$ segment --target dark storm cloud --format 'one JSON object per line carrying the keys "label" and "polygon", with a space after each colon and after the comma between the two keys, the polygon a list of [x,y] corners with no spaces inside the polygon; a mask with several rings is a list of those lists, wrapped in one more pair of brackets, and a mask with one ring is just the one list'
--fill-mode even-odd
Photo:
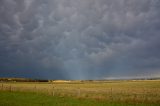
{"label": "dark storm cloud", "polygon": [[121,77],[150,76],[152,77],[160,75],[160,45],[159,41],[160,37],[160,0],[44,0],[1,0],[0,3],[0,68],[1,76],[12,76],[23,77],[42,78],[65,79],[98,79],[112,77]]}

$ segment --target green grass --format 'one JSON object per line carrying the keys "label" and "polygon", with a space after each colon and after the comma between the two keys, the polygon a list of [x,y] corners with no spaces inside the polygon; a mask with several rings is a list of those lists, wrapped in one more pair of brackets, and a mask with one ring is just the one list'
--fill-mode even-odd
{"label": "green grass", "polygon": [[111,103],[107,101],[101,100],[94,100],[82,98],[67,97],[63,97],[51,96],[44,94],[40,94],[28,92],[14,92],[4,91],[0,91],[0,106],[159,106],[157,105],[153,105],[153,104],[148,105],[144,104],[129,104],[115,103]]}

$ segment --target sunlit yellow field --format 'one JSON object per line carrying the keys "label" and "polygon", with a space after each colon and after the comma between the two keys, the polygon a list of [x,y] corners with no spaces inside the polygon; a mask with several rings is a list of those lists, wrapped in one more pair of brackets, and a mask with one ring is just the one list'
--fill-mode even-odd
{"label": "sunlit yellow field", "polygon": [[116,102],[125,103],[137,103],[156,104],[160,104],[160,80],[123,80],[121,81],[83,81],[59,82],[48,82],[44,83],[18,82],[10,82],[6,83],[2,82],[0,84],[0,89],[2,90],[6,90],[11,92],[15,91],[30,92],[43,93],[49,95],[63,97],[64,97],[87,98],[102,101]]}

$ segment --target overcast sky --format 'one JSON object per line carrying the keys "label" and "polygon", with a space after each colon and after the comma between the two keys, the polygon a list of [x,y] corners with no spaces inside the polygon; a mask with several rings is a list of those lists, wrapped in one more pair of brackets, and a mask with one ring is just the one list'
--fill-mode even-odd
{"label": "overcast sky", "polygon": [[160,0],[0,0],[0,77],[25,77],[32,78],[55,79],[93,79],[116,78],[125,77],[129,78],[134,77],[160,77]]}

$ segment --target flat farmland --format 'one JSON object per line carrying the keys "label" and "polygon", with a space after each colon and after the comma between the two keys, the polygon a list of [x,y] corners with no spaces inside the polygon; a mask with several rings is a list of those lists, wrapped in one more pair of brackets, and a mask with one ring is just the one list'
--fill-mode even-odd
{"label": "flat farmland", "polygon": [[117,80],[115,81],[71,81],[67,82],[63,81],[47,82],[3,82],[0,83],[0,93],[5,92],[9,93],[11,94],[16,92],[27,93],[33,93],[36,95],[46,95],[50,97],[71,98],[75,99],[80,100],[96,101],[96,103],[114,103],[118,104],[135,105],[145,105],[143,106],[150,105],[156,106],[160,105],[160,80]]}

